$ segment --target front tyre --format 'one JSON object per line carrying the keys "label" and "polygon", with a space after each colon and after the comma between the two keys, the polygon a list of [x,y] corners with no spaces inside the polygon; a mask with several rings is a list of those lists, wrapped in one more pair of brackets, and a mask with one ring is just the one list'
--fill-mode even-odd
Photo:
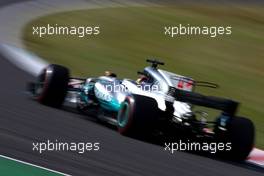
{"label": "front tyre", "polygon": [[43,104],[54,107],[59,107],[63,104],[65,97],[67,93],[67,90],[69,78],[69,70],[65,67],[58,65],[52,64],[48,66],[40,73],[38,77],[38,81],[37,81],[35,94],[37,101]]}

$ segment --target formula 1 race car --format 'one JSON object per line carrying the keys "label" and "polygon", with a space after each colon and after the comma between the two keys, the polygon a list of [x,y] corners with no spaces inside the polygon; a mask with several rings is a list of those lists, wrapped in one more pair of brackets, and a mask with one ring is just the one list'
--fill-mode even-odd
{"label": "formula 1 race car", "polygon": [[[105,76],[94,78],[74,78],[70,77],[69,70],[62,66],[53,64],[46,67],[38,77],[37,81],[29,84],[29,89],[35,99],[43,104],[54,107],[61,107],[65,102],[74,104],[79,111],[84,112],[92,112],[100,120],[116,126],[120,134],[128,136],[139,135],[145,136],[157,134],[167,136],[179,136],[183,133],[190,136],[195,139],[203,139],[207,141],[215,141],[230,142],[233,148],[228,152],[222,154],[227,156],[231,159],[240,160],[246,159],[254,144],[254,135],[255,131],[253,123],[249,119],[242,117],[237,117],[236,113],[239,103],[235,101],[228,99],[204,95],[194,92],[195,86],[218,87],[214,83],[196,81],[191,78],[183,76],[163,70],[158,69],[158,65],[165,65],[161,62],[156,60],[146,60],[152,65],[145,68],[140,73],[140,79],[136,81],[129,79],[121,79],[117,78],[116,74],[108,72]],[[208,115],[206,112],[193,110],[194,105],[201,107],[213,108],[221,111],[220,115],[213,121],[206,120]]]}

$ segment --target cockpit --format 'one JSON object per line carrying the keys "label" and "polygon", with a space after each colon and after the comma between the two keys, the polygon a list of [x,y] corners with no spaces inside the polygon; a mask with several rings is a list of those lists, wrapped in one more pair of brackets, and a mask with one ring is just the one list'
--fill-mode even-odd
{"label": "cockpit", "polygon": [[137,83],[142,84],[147,84],[151,86],[155,86],[156,90],[158,89],[158,90],[163,92],[167,92],[169,91],[169,87],[174,87],[178,89],[189,91],[193,91],[193,85],[194,80],[191,78],[183,76],[157,68],[158,65],[164,65],[164,63],[154,60],[147,60],[148,63],[149,61],[152,65],[147,67],[142,71],[138,72],[139,76]]}

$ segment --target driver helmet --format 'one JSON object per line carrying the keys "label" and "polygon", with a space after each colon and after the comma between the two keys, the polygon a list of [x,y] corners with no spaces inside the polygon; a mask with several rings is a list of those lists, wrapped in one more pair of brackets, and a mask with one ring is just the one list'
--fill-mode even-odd
{"label": "driver helmet", "polygon": [[148,80],[147,76],[144,75],[140,75],[138,79],[136,80],[137,84],[141,84],[147,81]]}
{"label": "driver helmet", "polygon": [[116,77],[118,76],[114,73],[110,71],[105,71],[104,76],[112,77]]}

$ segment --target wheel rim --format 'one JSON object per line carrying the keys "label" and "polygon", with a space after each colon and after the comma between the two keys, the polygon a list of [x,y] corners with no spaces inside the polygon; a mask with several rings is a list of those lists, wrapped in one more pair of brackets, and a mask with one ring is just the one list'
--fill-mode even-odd
{"label": "wheel rim", "polygon": [[129,118],[129,106],[128,102],[124,102],[123,104],[122,102],[121,109],[118,114],[118,125],[121,127],[125,127],[127,125]]}

